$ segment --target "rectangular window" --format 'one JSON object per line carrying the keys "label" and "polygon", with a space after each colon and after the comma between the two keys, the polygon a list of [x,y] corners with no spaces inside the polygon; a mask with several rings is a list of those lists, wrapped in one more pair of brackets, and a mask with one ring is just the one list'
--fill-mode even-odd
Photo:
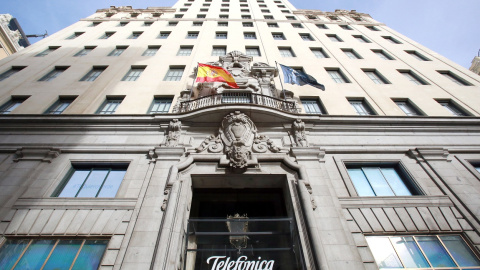
{"label": "rectangular window", "polygon": [[393,268],[398,269],[418,269],[422,268],[437,269],[479,269],[480,265],[480,261],[475,254],[460,235],[398,235],[396,236],[366,236],[366,240],[378,266],[381,269]]}
{"label": "rectangular window", "polygon": [[372,42],[368,40],[368,39],[361,35],[353,35],[354,38],[358,41],[362,43],[370,43]]}
{"label": "rectangular window", "polygon": [[269,20],[273,20],[274,18],[274,17],[270,15],[266,15],[265,14],[264,19]]}
{"label": "rectangular window", "polygon": [[197,27],[204,25],[203,24],[203,22],[193,22],[192,26]]}
{"label": "rectangular window", "polygon": [[109,38],[117,32],[106,32],[101,36],[100,35],[99,39],[107,39]]}
{"label": "rectangular window", "polygon": [[378,49],[376,50],[372,50],[373,53],[379,57],[384,60],[393,60],[395,59],[388,54],[382,50]]}
{"label": "rectangular window", "polygon": [[324,24],[316,24],[317,28],[322,29],[330,29]]}
{"label": "rectangular window", "polygon": [[50,81],[54,79],[64,72],[64,71],[70,67],[67,66],[55,66],[55,68],[51,71],[38,80],[39,81]]}
{"label": "rectangular window", "polygon": [[290,47],[278,47],[280,54],[283,57],[295,57],[295,55],[293,51]]}
{"label": "rectangular window", "polygon": [[109,53],[108,56],[119,56],[129,47],[127,46],[116,46],[116,48]]}
{"label": "rectangular window", "polygon": [[160,46],[155,45],[153,46],[148,46],[148,48],[143,52],[142,56],[155,56],[158,51],[160,48]]}
{"label": "rectangular window", "polygon": [[160,32],[159,36],[156,38],[161,39],[167,39],[169,36],[171,32]]}
{"label": "rectangular window", "polygon": [[173,17],[176,18],[183,18],[183,14],[177,14]]}
{"label": "rectangular window", "polygon": [[144,22],[143,26],[145,27],[149,27],[154,23],[152,22]]}
{"label": "rectangular window", "polygon": [[310,34],[301,34],[303,33],[299,34],[302,40],[307,41],[314,41],[314,40]]}
{"label": "rectangular window", "polygon": [[260,51],[261,50],[257,47],[246,47],[246,55],[251,56],[252,56],[256,57],[261,56]]}
{"label": "rectangular window", "polygon": [[85,33],[83,32],[76,32],[70,36],[65,39],[68,40],[74,39],[82,35],[83,34]]}
{"label": "rectangular window", "polygon": [[406,173],[403,172],[398,165],[390,165],[378,166],[372,165],[374,166],[347,166],[348,173],[357,192],[358,196],[405,196],[420,195],[410,179],[408,179]]}
{"label": "rectangular window", "polygon": [[225,14],[223,14],[219,15],[219,18],[222,19],[228,19],[229,17],[229,16]]}
{"label": "rectangular window", "polygon": [[305,99],[301,98],[301,102],[304,108],[305,113],[310,114],[325,114],[325,111],[317,99]]}
{"label": "rectangular window", "polygon": [[168,26],[171,26],[172,27],[177,25],[178,23],[178,21],[170,21],[169,23],[168,21]]}
{"label": "rectangular window", "polygon": [[188,8],[180,8],[180,10],[178,11],[183,12],[187,12],[188,10]]}
{"label": "rectangular window", "polygon": [[219,11],[224,12],[229,12],[229,9],[222,9]]}
{"label": "rectangular window", "polygon": [[184,71],[184,67],[170,67],[170,68],[164,78],[164,81],[180,81],[183,75]]}
{"label": "rectangular window", "polygon": [[366,103],[364,99],[352,99],[348,101],[354,109],[356,111],[357,115],[375,115],[375,114],[368,104]]}
{"label": "rectangular window", "polygon": [[178,53],[177,51],[177,56],[190,56],[192,52],[193,48],[193,46],[181,46],[179,49]]}
{"label": "rectangular window", "polygon": [[322,48],[310,48],[312,52],[315,56],[315,57],[320,58],[329,58],[329,57]]}
{"label": "rectangular window", "polygon": [[413,57],[420,61],[431,61],[431,60],[421,54],[416,51],[404,51]]}
{"label": "rectangular window", "polygon": [[105,198],[114,198],[124,178],[128,165],[126,164],[119,164],[115,165],[109,164],[72,164],[72,169],[57,192],[53,197],[63,197],[72,198],[81,197],[98,198],[96,197]]}
{"label": "rectangular window", "polygon": [[468,115],[465,111],[455,104],[450,100],[435,100],[454,116],[468,116]]}
{"label": "rectangular window", "polygon": [[338,26],[344,30],[354,30],[348,25],[340,25]]}
{"label": "rectangular window", "polygon": [[279,25],[276,23],[268,23],[267,26],[271,28],[279,28]]}
{"label": "rectangular window", "polygon": [[10,69],[0,74],[0,81],[2,81],[8,78],[22,70],[27,66],[12,66]]}
{"label": "rectangular window", "polygon": [[366,28],[372,31],[380,31],[380,29],[376,28],[378,27],[372,26],[365,26]]}
{"label": "rectangular window", "polygon": [[244,32],[244,39],[257,39],[256,34],[253,32]]}
{"label": "rectangular window", "polygon": [[227,39],[227,32],[216,32],[216,39]]}
{"label": "rectangular window", "polygon": [[449,71],[438,71],[437,69],[437,72],[444,76],[446,78],[458,85],[463,86],[470,86],[473,84],[471,84],[465,80],[461,78],[455,74]]}
{"label": "rectangular window", "polygon": [[362,58],[357,52],[352,49],[340,49],[351,59],[362,59]]}
{"label": "rectangular window", "polygon": [[2,258],[0,262],[2,269],[39,269],[87,269],[97,269],[100,263],[108,244],[108,240],[102,239],[60,238],[62,239],[42,238],[27,239],[23,238],[7,238],[0,248],[0,258]]}
{"label": "rectangular window", "polygon": [[274,40],[286,40],[286,39],[283,33],[272,33],[272,36]]}
{"label": "rectangular window", "polygon": [[416,74],[410,70],[398,70],[402,75],[408,79],[408,80],[417,85],[428,85],[428,83],[422,79]]}
{"label": "rectangular window", "polygon": [[251,19],[251,16],[249,15],[242,15],[241,18],[244,19]]}
{"label": "rectangular window", "polygon": [[107,97],[107,98],[100,108],[98,109],[97,114],[114,114],[119,105],[122,103],[123,99],[123,97],[119,98],[111,97]]}
{"label": "rectangular window", "polygon": [[297,23],[293,23],[291,24],[293,28],[304,28],[302,24]]}
{"label": "rectangular window", "polygon": [[422,115],[414,106],[409,100],[394,100],[394,101],[399,108],[408,116],[418,116]]}
{"label": "rectangular window", "polygon": [[61,97],[44,113],[47,114],[59,114],[63,113],[65,109],[67,109],[70,104],[74,101],[76,97]]}
{"label": "rectangular window", "polygon": [[286,19],[289,20],[295,20],[297,19],[293,16],[286,16]]}
{"label": "rectangular window", "polygon": [[61,47],[59,46],[48,46],[50,47],[45,50],[41,52],[34,56],[37,57],[43,57],[58,49],[59,48]]}
{"label": "rectangular window", "polygon": [[250,12],[249,9],[242,9],[241,12],[248,13]]}
{"label": "rectangular window", "polygon": [[390,36],[383,36],[381,37],[393,44],[402,44],[401,42],[394,38]]}
{"label": "rectangular window", "polygon": [[131,68],[125,75],[122,79],[122,81],[135,81],[140,77],[144,70],[145,70],[146,66],[132,66]]}
{"label": "rectangular window", "polygon": [[148,113],[152,114],[161,113],[168,113],[170,109],[172,102],[172,98],[154,98],[154,99]]}
{"label": "rectangular window", "polygon": [[81,57],[86,55],[92,51],[92,50],[96,48],[96,46],[85,46],[84,49],[81,50],[74,55],[74,57]]}
{"label": "rectangular window", "polygon": [[282,13],[288,14],[291,12],[288,10],[281,10]]}
{"label": "rectangular window", "polygon": [[118,26],[121,27],[127,26],[126,25],[130,22],[120,22]]}
{"label": "rectangular window", "polygon": [[327,37],[333,42],[343,42],[343,40],[342,40],[335,34],[327,34]]}
{"label": "rectangular window", "polygon": [[226,47],[222,46],[214,46],[212,50],[212,56],[222,56],[226,55]]}
{"label": "rectangular window", "polygon": [[0,107],[0,114],[9,114],[15,109],[23,103],[28,97],[12,97],[10,100]]}
{"label": "rectangular window", "polygon": [[334,81],[336,83],[350,83],[350,82],[346,77],[340,70],[341,69],[326,69],[327,72]]}
{"label": "rectangular window", "polygon": [[80,81],[95,81],[98,76],[108,67],[106,66],[94,66],[85,76],[80,79]]}
{"label": "rectangular window", "polygon": [[197,39],[199,34],[199,32],[188,32],[186,38],[187,39]]}
{"label": "rectangular window", "polygon": [[373,70],[367,69],[369,70],[363,70],[366,75],[376,84],[390,84],[390,82],[383,77],[377,70]]}
{"label": "rectangular window", "polygon": [[228,27],[228,22],[219,22],[218,21],[217,26],[222,27]]}
{"label": "rectangular window", "polygon": [[270,13],[270,11],[266,9],[262,9],[261,12],[264,13]]}
{"label": "rectangular window", "polygon": [[242,23],[243,27],[253,27],[253,23],[249,22],[246,22]]}
{"label": "rectangular window", "polygon": [[102,23],[100,22],[92,22],[92,24],[88,26],[91,27],[95,27],[99,25],[100,24]]}
{"label": "rectangular window", "polygon": [[127,38],[130,39],[138,39],[143,32],[132,32],[132,34]]}

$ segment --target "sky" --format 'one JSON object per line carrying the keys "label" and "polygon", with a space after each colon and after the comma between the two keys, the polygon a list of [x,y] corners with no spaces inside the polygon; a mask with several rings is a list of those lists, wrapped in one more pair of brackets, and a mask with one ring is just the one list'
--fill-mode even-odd
{"label": "sky", "polygon": [[[357,12],[370,14],[374,19],[385,24],[391,28],[436,52],[469,69],[473,57],[478,55],[480,48],[480,31],[478,25],[478,18],[480,11],[480,0],[338,0],[289,0],[298,9],[315,9],[325,11],[332,11],[336,9],[357,10]],[[142,8],[159,6],[168,7],[172,6],[177,0],[18,0],[14,1],[3,1],[0,8],[0,14],[8,13],[16,17],[26,34],[44,34],[46,29],[50,35],[94,13],[97,9],[106,8],[113,5],[118,6],[130,5],[136,8]],[[32,44],[40,39],[33,38],[29,40]]]}

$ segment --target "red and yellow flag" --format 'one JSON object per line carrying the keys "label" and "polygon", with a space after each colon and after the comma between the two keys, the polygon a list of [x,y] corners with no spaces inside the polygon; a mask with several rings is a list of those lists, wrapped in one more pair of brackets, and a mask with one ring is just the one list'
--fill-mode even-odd
{"label": "red and yellow flag", "polygon": [[196,82],[223,82],[227,83],[230,87],[235,88],[239,88],[234,79],[232,75],[226,70],[224,68],[205,64],[198,63],[198,70],[197,75]]}

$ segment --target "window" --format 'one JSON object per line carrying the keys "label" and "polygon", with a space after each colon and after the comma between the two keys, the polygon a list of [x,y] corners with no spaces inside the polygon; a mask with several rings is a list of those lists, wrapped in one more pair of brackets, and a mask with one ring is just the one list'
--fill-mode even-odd
{"label": "window", "polygon": [[134,32],[127,38],[130,39],[138,39],[143,32]]}
{"label": "window", "polygon": [[421,54],[416,51],[404,51],[409,54],[413,57],[420,61],[431,61],[431,60]]}
{"label": "window", "polygon": [[419,195],[419,193],[413,185],[412,181],[408,179],[406,173],[401,169],[399,165],[388,165],[378,166],[375,165],[371,166],[347,166],[348,173],[357,192],[358,196],[406,196]]}
{"label": "window", "polygon": [[160,48],[160,46],[148,46],[148,48],[143,52],[142,56],[155,56],[156,54]]}
{"label": "window", "polygon": [[47,114],[60,114],[74,101],[76,97],[61,97],[44,113]]}
{"label": "window", "polygon": [[183,12],[187,12],[188,10],[188,8],[180,8],[180,10],[178,11]]}
{"label": "window", "polygon": [[401,42],[390,36],[383,36],[381,37],[393,44],[401,44]]}
{"label": "window", "polygon": [[258,57],[256,56],[261,56],[260,51],[258,47],[246,47],[246,55],[251,56]]}
{"label": "window", "polygon": [[220,6],[225,7],[229,7],[229,4],[223,4]]}
{"label": "window", "polygon": [[216,32],[216,39],[227,39],[227,32]]}
{"label": "window", "polygon": [[99,39],[107,39],[109,38],[117,32],[106,32],[101,36],[100,35]]}
{"label": "window", "polygon": [[244,39],[257,39],[256,34],[253,32],[244,32]]}
{"label": "window", "polygon": [[241,18],[244,19],[251,19],[251,16],[249,15],[242,15]]}
{"label": "window", "polygon": [[199,34],[199,32],[188,32],[186,38],[187,39],[197,39]]}
{"label": "window", "polygon": [[64,72],[64,71],[70,67],[66,66],[68,67],[62,66],[55,66],[55,68],[51,71],[38,80],[39,81],[50,81],[54,79]]}
{"label": "window", "polygon": [[272,33],[272,36],[274,40],[286,40],[285,35],[284,37],[283,33]]}
{"label": "window", "polygon": [[164,78],[164,81],[180,81],[183,75],[184,69],[184,67],[170,67],[167,73]]}
{"label": "window", "polygon": [[343,40],[342,40],[335,34],[327,34],[327,37],[333,42],[343,42]]}
{"label": "window", "polygon": [[294,23],[291,24],[293,28],[304,28],[302,24]]}
{"label": "window", "polygon": [[439,73],[451,81],[458,85],[463,86],[470,86],[473,85],[453,73],[449,71],[439,71],[437,70],[438,74]]}
{"label": "window", "polygon": [[93,23],[88,26],[91,27],[95,27],[99,25],[100,24],[102,23],[100,22],[91,22]]}
{"label": "window", "polygon": [[224,12],[229,12],[229,9],[222,9],[219,11]]}
{"label": "window", "polygon": [[193,49],[193,46],[181,46],[179,49],[178,53],[177,51],[177,56],[190,56]]}
{"label": "window", "polygon": [[173,17],[178,18],[183,18],[183,14],[177,14]]}
{"label": "window", "polygon": [[390,82],[383,77],[377,70],[363,70],[366,75],[376,84],[390,84]]}
{"label": "window", "polygon": [[228,15],[224,14],[220,14],[219,17],[221,19],[227,19],[230,17]]}
{"label": "window", "polygon": [[348,25],[340,25],[338,26],[344,30],[354,30]]}
{"label": "window", "polygon": [[295,55],[293,51],[290,47],[280,47],[278,48],[281,56],[284,57],[295,57]]}
{"label": "window", "polygon": [[253,23],[249,22],[246,22],[242,23],[243,27],[253,27]]}
{"label": "window", "polygon": [[394,100],[394,101],[399,108],[408,116],[420,116],[421,114],[414,106],[409,100]]}
{"label": "window", "polygon": [[102,106],[98,109],[97,114],[114,114],[116,110],[123,100],[123,97],[119,98],[114,98],[116,97],[110,98],[112,97],[107,97],[106,101],[102,104]]}
{"label": "window", "polygon": [[380,31],[380,29],[376,28],[378,27],[372,26],[365,26],[366,28],[372,31]]}
{"label": "window", "polygon": [[268,23],[267,26],[271,28],[279,28],[278,24],[276,23]]}
{"label": "window", "polygon": [[85,76],[80,79],[80,81],[95,81],[98,76],[108,67],[106,66],[94,66]]}
{"label": "window", "polygon": [[330,76],[335,82],[336,83],[350,83],[344,75],[339,69],[326,69],[327,72]]}
{"label": "window", "polygon": [[452,102],[454,101],[448,100],[436,100],[437,102],[447,110],[454,116],[468,116],[468,115],[463,109],[459,109],[461,108]]}
{"label": "window", "polygon": [[116,48],[109,53],[108,56],[119,56],[129,47],[127,46],[116,46]]}
{"label": "window", "polygon": [[226,55],[226,47],[222,46],[214,46],[212,50],[212,56],[222,56]]}
{"label": "window", "polygon": [[178,21],[170,21],[169,23],[168,21],[168,26],[176,26],[178,23]]}
{"label": "window", "polygon": [[60,238],[62,239],[41,238],[29,239],[15,238],[9,239],[8,237],[0,248],[0,263],[3,269],[30,269],[97,269],[99,265],[108,244],[108,240],[102,239]]}
{"label": "window", "polygon": [[96,46],[85,46],[84,49],[81,50],[74,55],[74,57],[81,57],[86,55],[92,51],[92,50],[96,48]]}
{"label": "window", "polygon": [[12,97],[10,100],[0,107],[0,114],[9,114],[15,109],[23,103],[28,97]]}
{"label": "window", "polygon": [[242,9],[241,12],[248,13],[250,12],[249,9]]}
{"label": "window", "polygon": [[352,99],[348,101],[354,109],[356,111],[357,115],[375,115],[375,114],[368,104],[366,103],[364,99]]}
{"label": "window", "polygon": [[204,14],[199,14],[198,13],[197,18],[206,18],[206,15]]}
{"label": "window", "polygon": [[70,36],[65,39],[69,40],[74,39],[82,35],[83,34],[85,33],[83,32],[76,32]]}
{"label": "window", "polygon": [[297,19],[293,16],[286,16],[286,19],[289,20],[295,20]]}
{"label": "window", "polygon": [[248,7],[248,4],[240,4],[240,7]]}
{"label": "window", "polygon": [[264,19],[271,20],[275,19],[274,18],[274,17],[270,15],[266,15],[265,14]]}
{"label": "window", "polygon": [[154,98],[154,99],[148,113],[152,114],[159,113],[168,113],[172,103],[172,98]]}
{"label": "window", "polygon": [[163,39],[167,39],[169,36],[171,32],[160,32],[159,36],[156,38]]}
{"label": "window", "polygon": [[41,52],[34,56],[37,57],[43,57],[49,54],[59,48],[61,47],[59,46],[51,46],[45,50]]}
{"label": "window", "polygon": [[356,52],[352,49],[342,49],[343,52],[351,59],[362,59],[362,57]]}
{"label": "window", "polygon": [[131,68],[122,79],[122,81],[136,81],[140,76],[142,74],[146,67],[144,66],[132,66]]}
{"label": "window", "polygon": [[354,38],[358,41],[362,43],[370,43],[372,42],[368,40],[368,39],[361,35],[353,35]]}
{"label": "window", "polygon": [[325,111],[317,99],[305,99],[301,98],[301,102],[304,108],[305,113],[310,114],[325,114]]}
{"label": "window", "polygon": [[322,48],[310,48],[312,52],[315,56],[315,57],[320,58],[329,58],[329,57]]}
{"label": "window", "polygon": [[400,73],[405,76],[408,80],[417,85],[428,85],[428,83],[422,79],[416,74],[413,72],[409,70],[399,70]]}
{"label": "window", "polygon": [[262,9],[261,12],[264,13],[270,13],[270,11],[266,9]]}
{"label": "window", "polygon": [[266,7],[268,6],[264,4],[260,4],[259,7]]}
{"label": "window", "polygon": [[378,49],[379,50],[372,50],[372,52],[382,59],[385,60],[393,60],[395,59],[382,50]]}
{"label": "window", "polygon": [[302,40],[307,41],[314,41],[314,40],[311,36],[310,34],[299,34]]}
{"label": "window", "polygon": [[281,10],[282,14],[283,13],[289,14],[291,12],[288,10]]}
{"label": "window", "polygon": [[118,27],[122,27],[126,26],[129,22],[120,22],[118,26]]}
{"label": "window", "polygon": [[203,24],[203,22],[193,22],[192,26],[199,27],[197,26],[202,26]]}
{"label": "window", "polygon": [[330,29],[324,24],[316,24],[317,28],[322,29]]}
{"label": "window", "polygon": [[115,197],[117,192],[124,177],[128,166],[125,164],[72,164],[72,169],[57,192],[53,197],[66,197],[70,198],[79,197],[91,197],[111,198]]}
{"label": "window", "polygon": [[400,235],[396,236],[366,236],[366,240],[378,266],[381,269],[393,268],[398,269],[413,268],[417,269],[424,268],[460,269],[462,267],[467,267],[461,269],[478,269],[480,265],[480,261],[473,252],[460,235],[417,235],[413,236],[407,235]]}
{"label": "window", "polygon": [[11,69],[8,70],[0,74],[0,81],[2,81],[8,78],[17,73],[25,68],[25,66],[12,66]]}
{"label": "window", "polygon": [[216,24],[220,27],[228,27],[228,22],[219,22]]}

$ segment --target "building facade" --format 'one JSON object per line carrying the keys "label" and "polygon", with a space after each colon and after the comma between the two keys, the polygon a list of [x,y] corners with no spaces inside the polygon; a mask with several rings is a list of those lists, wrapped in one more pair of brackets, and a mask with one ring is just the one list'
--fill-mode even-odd
{"label": "building facade", "polygon": [[18,21],[9,14],[0,14],[0,59],[4,58],[30,45],[30,43],[27,37],[23,31]]}
{"label": "building facade", "polygon": [[[480,223],[480,77],[404,36],[361,12],[340,10],[332,12],[296,9],[286,0],[179,0],[172,8],[156,7],[137,9],[128,6],[103,9],[0,62],[0,223],[0,269],[221,269],[479,269]],[[222,67],[231,73],[240,88],[233,88],[223,83],[194,83],[198,62]],[[325,85],[325,92],[314,87],[285,84],[277,63],[308,73]]]}

